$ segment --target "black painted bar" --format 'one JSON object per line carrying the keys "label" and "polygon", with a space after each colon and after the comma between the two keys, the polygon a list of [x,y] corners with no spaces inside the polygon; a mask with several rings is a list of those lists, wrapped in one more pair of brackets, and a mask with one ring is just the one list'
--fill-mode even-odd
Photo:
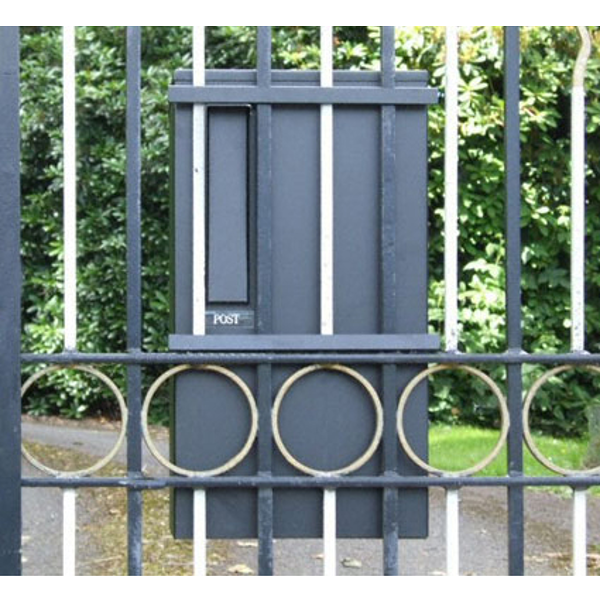
{"label": "black painted bar", "polygon": [[[300,352],[326,352],[330,351],[347,352],[365,351],[370,352],[436,350],[440,347],[439,336],[423,334],[374,335],[370,334],[358,335],[346,334],[337,334],[328,336],[312,335],[212,335],[204,336],[182,335],[170,335],[169,340],[170,350],[201,352],[256,352],[265,351]],[[391,281],[395,284],[395,277],[390,276]]]}
{"label": "black painted bar", "polygon": [[[395,419],[398,401],[397,394],[397,369],[395,365],[384,365],[382,369],[383,384],[382,389],[382,395],[384,414],[383,459],[383,470],[385,475],[391,477],[396,471],[398,467],[397,455],[398,451],[398,445]],[[397,576],[399,572],[399,537],[400,527],[398,505],[398,488],[388,487],[383,490],[383,529],[383,575],[388,576]]]}
{"label": "black painted bar", "polygon": [[[506,188],[506,279],[507,343],[509,350],[518,351],[522,348],[521,298],[521,204],[520,181],[520,118],[519,113],[520,91],[520,31],[518,26],[506,26],[505,31],[505,149]],[[523,472],[522,380],[522,369],[520,364],[507,366],[508,400],[511,424],[508,440],[508,464],[510,476],[521,476]],[[508,488],[508,501],[509,574],[519,576],[524,574],[524,496],[522,488]]]}
{"label": "black painted bar", "polygon": [[436,103],[438,98],[437,90],[424,88],[374,88],[354,87],[313,88],[301,86],[295,87],[272,87],[268,88],[239,86],[198,87],[173,85],[169,90],[169,101],[176,103],[228,104],[264,104],[273,105],[277,104],[356,105],[423,105]]}
{"label": "black painted bar", "polygon": [[[381,334],[392,334],[396,332],[396,308],[397,296],[396,273],[396,212],[396,106],[386,105],[381,108],[381,285]],[[396,388],[397,370],[395,365],[387,365],[382,368],[383,388],[384,426],[383,467],[385,474],[397,472],[397,450],[395,426],[395,416],[397,405],[397,392]],[[398,508],[398,489],[386,487],[383,491],[383,527],[383,571],[385,576],[398,576],[398,543],[399,531]],[[386,89],[393,89],[395,85],[395,26],[383,26],[381,30],[381,86]]]}
{"label": "black painted bar", "polygon": [[0,529],[0,575],[19,575],[21,571],[21,425],[20,376],[21,292],[20,230],[20,119],[19,66],[19,26],[2,26],[0,30],[0,238],[2,245],[0,256],[0,270],[3,288],[0,298],[0,339],[3,343],[0,359],[0,480],[2,487],[0,494],[0,514],[2,518]]}
{"label": "black painted bar", "polygon": [[333,362],[344,364],[387,364],[406,365],[441,364],[522,365],[527,364],[564,365],[600,365],[600,354],[581,352],[561,354],[521,353],[516,352],[481,354],[399,352],[377,353],[303,353],[271,353],[267,352],[229,353],[201,352],[191,353],[177,352],[155,353],[133,352],[129,354],[123,353],[96,353],[22,354],[21,361],[25,364],[118,364],[163,365],[221,363],[226,364],[305,364],[320,363],[329,364]]}
{"label": "black painted bar", "polygon": [[270,488],[277,489],[299,488],[308,489],[334,488],[339,489],[372,488],[383,489],[387,488],[406,489],[422,488],[493,487],[523,488],[528,487],[567,487],[581,489],[600,487],[600,476],[556,476],[468,477],[397,476],[378,475],[372,476],[322,477],[299,476],[265,477],[256,476],[197,478],[172,477],[148,479],[114,478],[22,478],[22,487],[65,488],[96,488],[100,487],[125,488],[144,490],[156,490],[168,488],[191,489],[197,488],[216,489]]}
{"label": "black painted bar", "polygon": [[[142,344],[142,296],[141,273],[142,250],[141,233],[141,26],[127,26],[127,106],[126,123],[127,169],[126,187],[127,199],[127,347],[129,352],[140,352]],[[127,395],[129,416],[127,438],[127,454],[128,476],[135,479],[142,476],[142,446],[141,423],[142,383],[141,365],[132,364],[127,367]],[[142,576],[143,550],[143,499],[141,491],[131,489],[128,493],[128,573],[132,576]]]}
{"label": "black painted bar", "polygon": [[[232,86],[240,86],[244,87],[260,85],[256,70],[220,69],[206,71],[206,85],[211,86],[219,86],[228,88]],[[312,70],[279,70],[273,69],[270,74],[271,84],[276,87],[282,87],[309,86],[315,88],[320,88],[320,72]],[[356,71],[334,71],[334,86],[339,87],[347,87],[366,86],[374,88],[381,88],[381,73],[373,71]],[[396,71],[395,76],[396,87],[404,87],[411,88],[425,84],[429,79],[429,74],[424,71]],[[176,71],[174,82],[178,84],[189,85],[193,83],[192,69],[181,69]]]}
{"label": "black painted bar", "polygon": [[[257,108],[257,278],[257,334],[267,334],[272,332],[272,291],[271,287],[272,259],[271,245],[272,229],[272,106],[260,104]],[[270,477],[272,468],[272,436],[271,425],[272,383],[272,368],[268,363],[258,366],[258,394],[259,422],[258,445],[258,467],[260,476]],[[273,548],[274,527],[273,508],[273,488],[261,488],[258,493],[258,571],[260,576],[272,576],[274,567]],[[258,57],[257,74],[257,83],[260,88],[267,89],[271,86],[272,54],[272,31],[270,26],[259,26],[257,53]]]}

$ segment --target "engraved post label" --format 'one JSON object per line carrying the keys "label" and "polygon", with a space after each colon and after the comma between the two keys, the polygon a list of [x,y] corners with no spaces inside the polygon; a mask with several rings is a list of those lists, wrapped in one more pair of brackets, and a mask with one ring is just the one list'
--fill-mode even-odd
{"label": "engraved post label", "polygon": [[251,311],[236,311],[229,310],[225,311],[208,311],[206,314],[206,324],[208,328],[221,328],[225,327],[253,329],[254,327],[254,313]]}
{"label": "engraved post label", "polygon": [[225,314],[227,313],[215,313],[213,316],[213,325],[238,325],[240,317],[239,313]]}

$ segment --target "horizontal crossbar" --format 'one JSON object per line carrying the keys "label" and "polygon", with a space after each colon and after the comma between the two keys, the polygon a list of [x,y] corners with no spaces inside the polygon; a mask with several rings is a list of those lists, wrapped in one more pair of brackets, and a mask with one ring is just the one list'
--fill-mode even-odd
{"label": "horizontal crossbar", "polygon": [[438,90],[427,88],[383,88],[349,87],[314,88],[304,86],[259,88],[254,86],[228,86],[198,87],[174,85],[169,88],[169,101],[176,103],[222,104],[266,104],[270,105],[287,104],[303,105],[305,104],[320,105],[426,105],[438,103]]}
{"label": "horizontal crossbar", "polygon": [[183,335],[170,335],[169,340],[169,348],[174,351],[247,352],[395,352],[403,351],[436,350],[440,348],[440,340],[438,335],[410,334],[406,335],[251,335],[207,335],[203,336]]}
{"label": "horizontal crossbar", "polygon": [[136,351],[128,353],[79,353],[39,354],[25,353],[21,355],[21,361],[25,364],[60,364],[64,365],[83,364],[163,365],[215,363],[228,364],[308,364],[337,362],[348,364],[396,364],[400,365],[413,364],[499,364],[503,365],[534,364],[549,364],[596,365],[600,364],[600,355],[583,352],[560,354],[530,354],[523,352],[511,352],[491,354],[433,353],[412,352],[408,353],[395,352],[359,353],[312,353],[232,352],[228,353],[216,352],[182,352],[148,353]]}
{"label": "horizontal crossbar", "polygon": [[148,479],[136,478],[22,478],[22,487],[69,488],[91,488],[106,487],[148,490],[169,488],[190,489],[199,488],[212,489],[235,488],[271,488],[275,489],[298,488],[311,489],[332,488],[339,489],[376,488],[381,489],[385,488],[406,489],[439,487],[446,488],[473,487],[569,487],[577,489],[600,486],[600,476],[536,477],[517,476],[511,477],[431,477],[423,476],[403,477],[395,475],[382,475],[376,476],[320,477],[233,476],[200,478],[165,477]]}

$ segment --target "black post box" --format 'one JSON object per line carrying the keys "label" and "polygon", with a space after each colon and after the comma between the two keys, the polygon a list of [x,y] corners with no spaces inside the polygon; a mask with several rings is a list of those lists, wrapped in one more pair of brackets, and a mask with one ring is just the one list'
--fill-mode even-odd
{"label": "black post box", "polygon": [[[438,350],[439,339],[427,333],[427,107],[437,99],[437,92],[427,87],[426,73],[397,72],[394,87],[382,88],[379,73],[355,72],[335,73],[333,88],[320,88],[318,72],[273,71],[271,87],[259,87],[255,71],[208,71],[205,87],[194,88],[190,71],[177,72],[170,94],[172,105],[172,298],[173,326],[170,349],[189,352],[285,354],[289,359],[225,365],[243,380],[256,397],[267,394],[272,404],[285,381],[310,363],[305,356],[315,354],[314,364],[339,363],[346,353],[372,354],[372,361],[345,365],[371,385],[383,403],[383,438],[373,456],[357,472],[347,475],[422,474],[401,451],[395,428],[395,408],[403,388],[422,366],[376,364],[378,353]],[[320,369],[300,378],[290,387],[279,412],[280,434],[291,454],[318,471],[332,471],[351,462],[368,447],[378,423],[368,389],[356,378],[334,369]],[[171,461],[191,470],[210,470],[235,455],[243,445],[250,427],[248,404],[238,386],[216,372],[182,373],[174,383]],[[206,336],[192,336],[192,107],[195,102],[206,105]],[[320,336],[320,210],[320,106],[333,105],[333,336]],[[209,538],[257,538],[257,489],[216,489],[207,491],[208,533]],[[322,534],[321,490],[294,487],[274,490],[274,537],[317,538]],[[382,537],[382,489],[341,489],[337,497],[339,538],[378,538]],[[412,538],[427,536],[427,490],[399,491],[398,512],[401,537]],[[256,446],[238,466],[222,476],[312,476],[293,467],[273,442],[266,474]],[[427,391],[425,383],[415,392],[406,423],[414,449],[427,457]],[[192,536],[192,492],[178,489],[173,496],[174,533],[179,539]],[[259,369],[270,384],[258,391]],[[289,356],[295,353],[303,357],[296,365]],[[382,118],[386,106],[391,118]]]}

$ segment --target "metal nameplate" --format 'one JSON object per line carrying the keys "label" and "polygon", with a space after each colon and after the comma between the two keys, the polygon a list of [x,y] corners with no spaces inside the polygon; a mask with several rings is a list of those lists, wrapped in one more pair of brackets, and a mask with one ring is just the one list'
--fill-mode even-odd
{"label": "metal nameplate", "polygon": [[254,311],[232,310],[219,310],[217,311],[206,311],[206,325],[207,329],[228,327],[248,329],[254,329],[255,325]]}

